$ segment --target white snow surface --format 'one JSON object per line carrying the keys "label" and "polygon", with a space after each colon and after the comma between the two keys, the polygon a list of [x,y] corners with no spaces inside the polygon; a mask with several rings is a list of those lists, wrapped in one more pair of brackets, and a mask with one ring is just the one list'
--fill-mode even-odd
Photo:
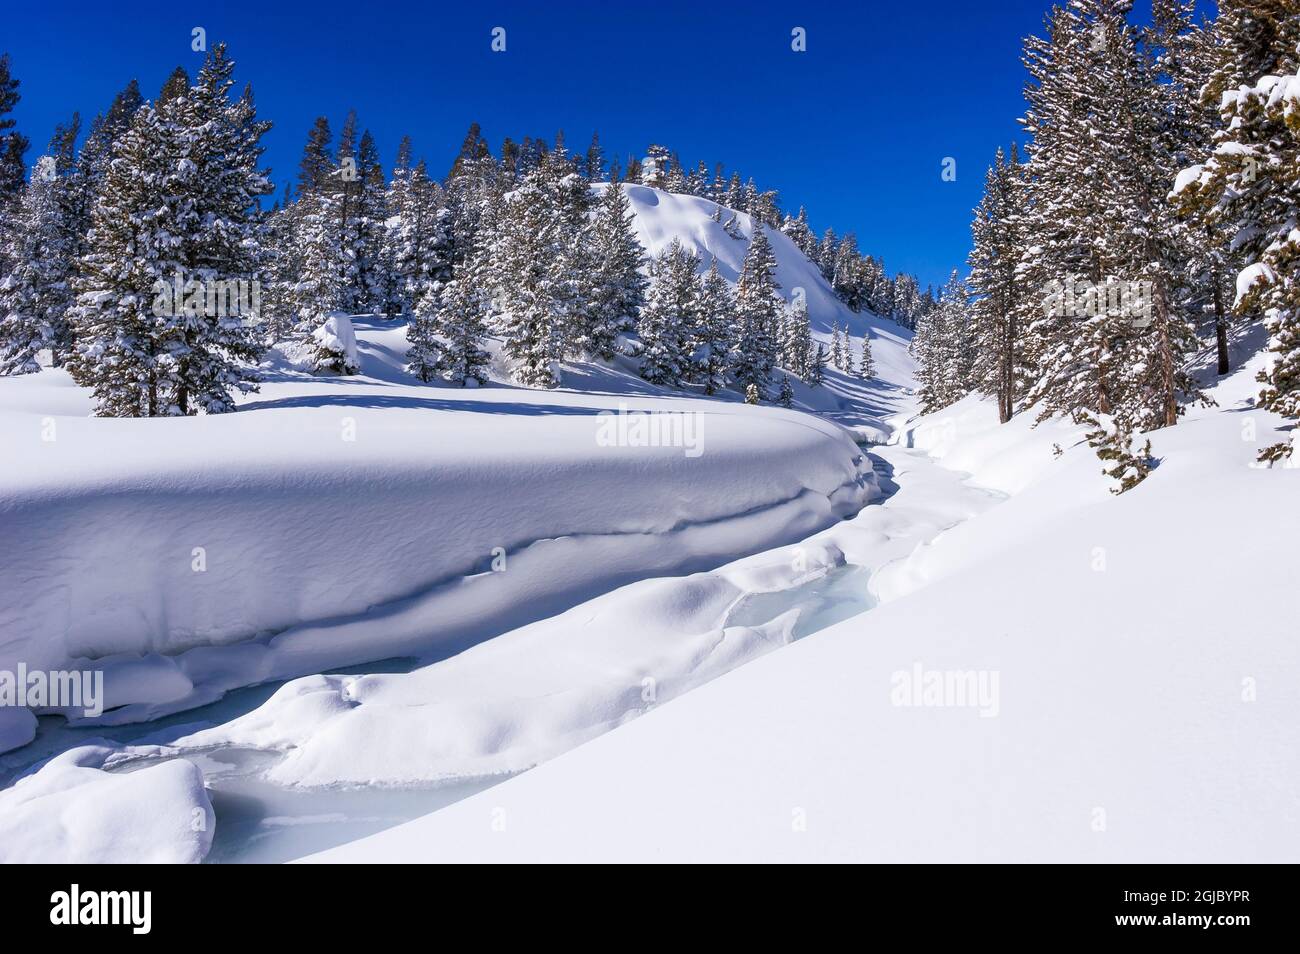
{"label": "white snow surface", "polygon": [[[1078,429],[1049,423],[1033,430],[1029,414],[999,426],[992,403],[972,397],[938,414],[900,423],[897,445],[880,450],[902,490],[827,534],[846,539],[854,526],[885,519],[877,542],[890,539],[889,512],[898,508],[900,527],[922,512],[943,532],[893,553],[870,578],[879,605],[765,656],[525,773],[425,817],[315,856],[313,861],[988,861],[1175,862],[1296,861],[1300,856],[1300,768],[1294,740],[1300,717],[1300,647],[1293,628],[1294,562],[1288,549],[1300,530],[1299,468],[1259,468],[1254,455],[1283,422],[1252,407],[1260,355],[1213,389],[1219,407],[1193,410],[1179,426],[1151,434],[1159,465],[1140,487],[1115,498]],[[898,679],[921,672],[972,673],[997,679],[993,706],[899,705]],[[997,504],[978,500],[992,491],[1009,495]]]}

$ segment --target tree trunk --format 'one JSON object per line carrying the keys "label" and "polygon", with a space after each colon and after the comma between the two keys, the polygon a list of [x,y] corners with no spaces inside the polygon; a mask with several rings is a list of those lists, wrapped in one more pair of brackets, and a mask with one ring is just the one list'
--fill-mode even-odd
{"label": "tree trunk", "polygon": [[1228,374],[1230,368],[1228,350],[1227,323],[1223,303],[1222,291],[1217,266],[1212,271],[1211,276],[1213,288],[1213,301],[1215,313],[1215,320],[1216,340],[1218,363],[1217,372],[1220,376]]}

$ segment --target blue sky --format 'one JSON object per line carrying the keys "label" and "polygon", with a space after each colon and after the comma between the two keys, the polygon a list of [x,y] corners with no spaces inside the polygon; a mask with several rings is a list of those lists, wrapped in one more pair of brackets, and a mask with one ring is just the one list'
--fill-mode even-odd
{"label": "blue sky", "polygon": [[[9,51],[24,96],[14,115],[38,156],[56,124],[78,109],[87,123],[132,76],[151,98],[175,65],[196,69],[203,55],[190,50],[192,27],[205,27],[209,44],[225,39],[236,62],[236,80],[253,84],[261,116],[276,123],[266,138],[267,160],[280,184],[293,177],[307,130],[316,115],[328,115],[336,132],[349,107],[373,133],[388,164],[405,132],[438,175],[444,173],[470,122],[478,120],[496,151],[502,137],[546,136],[562,128],[571,148],[583,148],[597,129],[609,153],[641,155],[650,141],[673,147],[688,164],[719,161],[781,194],[783,208],[806,206],[815,230],[856,231],[861,249],[883,257],[890,272],[907,270],[936,285],[963,262],[969,246],[969,219],[994,149],[1015,136],[1024,76],[1019,60],[1021,37],[1040,29],[1048,0],[932,0],[928,3],[659,2],[373,3],[173,3],[16,3],[6,12],[0,51]],[[791,51],[791,29],[807,30],[807,52]],[[506,52],[491,52],[491,30],[506,28]],[[944,157],[956,159],[956,182],[940,178]]]}

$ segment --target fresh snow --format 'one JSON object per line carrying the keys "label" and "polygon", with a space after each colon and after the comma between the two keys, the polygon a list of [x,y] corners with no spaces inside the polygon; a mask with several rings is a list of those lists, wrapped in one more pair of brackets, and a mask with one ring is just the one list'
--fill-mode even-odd
{"label": "fresh snow", "polygon": [[[854,522],[887,512],[910,491],[921,506],[955,499],[944,473],[1010,496],[888,563],[871,578],[879,605],[717,679],[674,702],[509,781],[428,816],[314,857],[317,861],[760,861],[1286,861],[1300,853],[1300,829],[1283,821],[1295,815],[1300,768],[1294,757],[1294,727],[1300,723],[1300,649],[1286,625],[1294,584],[1285,548],[1300,529],[1292,469],[1259,469],[1252,427],[1262,434],[1279,421],[1251,409],[1258,358],[1214,389],[1219,405],[1152,437],[1160,466],[1142,486],[1117,499],[1109,493],[1096,458],[1068,427],[1032,426],[1027,414],[999,427],[992,403],[974,398],[900,427],[898,444],[882,450],[903,490]],[[901,705],[897,687],[918,671],[995,677],[991,706]]]}

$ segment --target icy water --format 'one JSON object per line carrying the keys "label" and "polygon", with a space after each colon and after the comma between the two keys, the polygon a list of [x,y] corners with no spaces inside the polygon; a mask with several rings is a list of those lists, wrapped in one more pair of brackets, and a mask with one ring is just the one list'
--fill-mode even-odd
{"label": "icy water", "polygon": [[793,639],[801,639],[837,623],[869,610],[876,605],[868,590],[870,571],[861,566],[843,566],[816,579],[783,591],[753,594],[742,599],[727,617],[727,625],[753,626],[765,623],[796,607],[801,610],[793,630]]}
{"label": "icy water", "polygon": [[260,777],[281,758],[277,753],[247,748],[229,747],[197,753],[135,760],[116,769],[123,772],[135,771],[180,756],[197,765],[203,773],[216,818],[213,842],[206,863],[281,863],[310,855],[412,820],[504,781],[504,777],[413,788],[353,788],[295,789],[273,784]]}

